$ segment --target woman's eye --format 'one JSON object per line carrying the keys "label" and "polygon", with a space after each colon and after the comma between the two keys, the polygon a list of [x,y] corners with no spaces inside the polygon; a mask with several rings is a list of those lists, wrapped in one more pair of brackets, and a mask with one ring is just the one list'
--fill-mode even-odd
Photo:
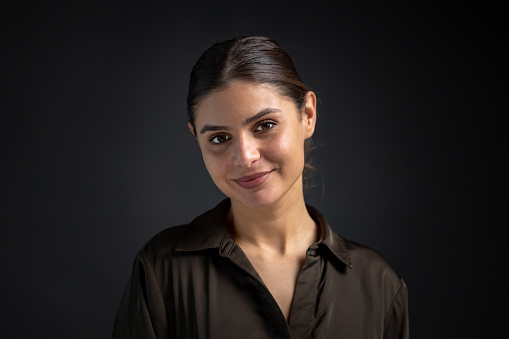
{"label": "woman's eye", "polygon": [[227,135],[219,134],[221,135],[216,135],[211,137],[209,140],[210,143],[215,144],[221,144],[229,140],[231,138]]}
{"label": "woman's eye", "polygon": [[263,131],[271,129],[275,124],[274,122],[270,121],[266,121],[259,124],[256,129],[258,131]]}

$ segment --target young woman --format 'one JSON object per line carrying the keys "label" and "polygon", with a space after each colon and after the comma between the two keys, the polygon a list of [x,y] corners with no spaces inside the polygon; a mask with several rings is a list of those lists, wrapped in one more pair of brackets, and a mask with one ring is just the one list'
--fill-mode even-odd
{"label": "young woman", "polygon": [[188,96],[189,128],[200,148],[206,168],[215,184],[228,198],[186,225],[168,228],[155,236],[140,250],[134,263],[133,271],[115,319],[113,338],[408,338],[407,290],[405,284],[386,261],[374,251],[337,235],[318,211],[305,203],[303,192],[303,173],[306,169],[306,146],[314,132],[316,121],[316,96],[301,81],[290,57],[274,40],[264,37],[248,36],[217,43],[204,52],[191,72]]}

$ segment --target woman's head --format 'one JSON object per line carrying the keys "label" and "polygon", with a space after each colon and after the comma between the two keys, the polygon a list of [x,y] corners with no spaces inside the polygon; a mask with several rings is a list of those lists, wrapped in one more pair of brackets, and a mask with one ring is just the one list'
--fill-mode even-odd
{"label": "woman's head", "polygon": [[[310,168],[309,162],[304,161],[316,120],[316,97],[302,82],[289,55],[273,40],[265,37],[247,36],[221,42],[214,45],[204,52],[192,70],[187,101],[190,131],[197,137],[208,171],[216,184],[233,202],[235,194],[242,197],[246,188],[251,198],[258,202],[269,201],[287,189],[300,189],[302,195],[302,178]],[[248,186],[257,184],[258,180],[248,182],[247,186],[237,179],[259,174],[270,171],[269,190]]]}

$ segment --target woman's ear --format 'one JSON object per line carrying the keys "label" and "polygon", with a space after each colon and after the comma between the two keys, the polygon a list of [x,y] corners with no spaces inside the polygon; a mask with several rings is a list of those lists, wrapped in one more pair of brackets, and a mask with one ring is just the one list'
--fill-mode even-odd
{"label": "woman's ear", "polygon": [[316,96],[314,92],[308,91],[306,94],[304,105],[305,104],[303,112],[302,111],[304,126],[304,131],[305,139],[309,138],[313,135],[315,128],[317,118],[316,105]]}
{"label": "woman's ear", "polygon": [[189,122],[188,123],[188,127],[190,131],[196,139],[196,134],[194,126]]}

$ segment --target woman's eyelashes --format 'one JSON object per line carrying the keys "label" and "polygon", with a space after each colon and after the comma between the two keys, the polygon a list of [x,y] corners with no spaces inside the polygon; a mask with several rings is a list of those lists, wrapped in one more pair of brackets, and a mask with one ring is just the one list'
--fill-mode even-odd
{"label": "woman's eyelashes", "polygon": [[265,120],[258,124],[256,129],[254,130],[257,131],[264,131],[272,129],[276,124],[274,121],[269,120]]}
{"label": "woman's eyelashes", "polygon": [[[218,133],[220,134],[215,134],[211,136],[208,140],[210,144],[216,145],[220,145],[223,144],[231,139],[231,136],[227,134],[223,133]],[[265,120],[255,125],[256,127],[253,132],[266,132],[272,129],[276,124],[274,121],[270,120]]]}
{"label": "woman's eyelashes", "polygon": [[229,140],[231,137],[225,134],[214,134],[216,135],[212,135],[209,139],[209,142],[212,144],[219,145]]}

